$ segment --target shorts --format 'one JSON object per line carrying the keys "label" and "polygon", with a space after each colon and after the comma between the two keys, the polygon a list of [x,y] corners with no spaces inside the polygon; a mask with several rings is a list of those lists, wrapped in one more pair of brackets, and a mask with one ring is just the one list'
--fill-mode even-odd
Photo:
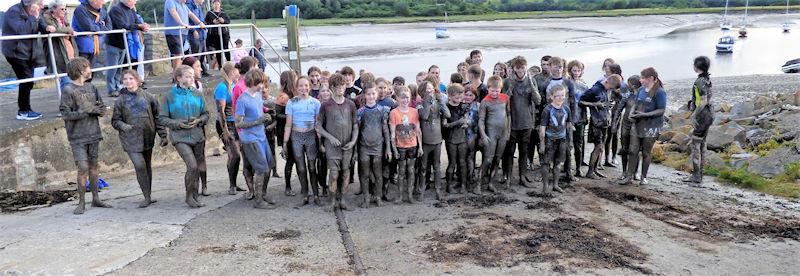
{"label": "shorts", "polygon": [[317,155],[317,139],[316,132],[312,130],[313,131],[302,132],[292,131],[291,134],[290,142],[295,160],[299,160],[303,158],[310,160],[315,160]]}
{"label": "shorts", "polygon": [[79,161],[87,161],[93,164],[97,163],[98,159],[99,151],[99,141],[91,143],[83,144],[71,144],[74,160],[76,163],[76,166]]}
{"label": "shorts", "polygon": [[[183,50],[183,41],[181,41],[181,37],[178,35],[171,35],[165,34],[167,45],[170,53],[170,57],[180,56],[182,54]],[[187,36],[188,35],[183,35],[184,40]]]}
{"label": "shorts", "polygon": [[605,140],[606,134],[608,131],[608,127],[600,127],[593,125],[595,124],[589,124],[589,129],[587,141],[588,143],[597,144],[603,144]]}
{"label": "shorts", "polygon": [[259,173],[265,173],[271,169],[268,163],[267,156],[267,151],[263,144],[267,142],[265,141],[257,142],[241,143],[241,148],[243,152],[247,162],[252,166],[254,172]]}
{"label": "shorts", "polygon": [[345,159],[331,158],[327,158],[327,165],[329,170],[332,171],[342,171],[349,170],[351,166],[352,161],[352,155],[349,156],[349,157]]}
{"label": "shorts", "polygon": [[545,156],[543,160],[542,159],[543,164],[549,164],[558,165],[564,163],[566,157],[568,146],[567,139],[555,139],[545,138]]}
{"label": "shorts", "polygon": [[396,156],[397,161],[398,160],[405,160],[410,159],[417,158],[417,152],[418,148],[416,147],[413,147],[409,148],[398,148],[397,151],[398,156]]}

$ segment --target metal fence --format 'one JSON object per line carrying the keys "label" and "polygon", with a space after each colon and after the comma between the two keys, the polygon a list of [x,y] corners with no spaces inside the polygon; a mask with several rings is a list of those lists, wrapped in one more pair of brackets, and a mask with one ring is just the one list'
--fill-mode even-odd
{"label": "metal fence", "polygon": [[[160,58],[155,58],[147,60],[141,55],[139,61],[135,62],[131,62],[129,51],[129,46],[127,40],[129,30],[119,29],[115,30],[92,32],[75,32],[71,35],[58,33],[42,34],[0,36],[0,41],[10,40],[31,39],[47,39],[47,50],[51,59],[47,61],[53,70],[52,74],[42,76],[3,82],[0,82],[0,86],[12,85],[31,82],[53,79],[56,81],[56,88],[60,98],[61,92],[60,78],[68,75],[64,72],[58,72],[53,46],[53,38],[59,38],[73,36],[118,34],[122,34],[125,48],[125,63],[116,65],[100,67],[91,69],[92,73],[121,68],[131,68],[135,65],[143,65],[157,62],[170,61],[187,57],[210,55],[221,53],[231,52],[243,48],[235,48],[228,45],[228,49],[222,49],[197,53],[186,54],[182,50],[180,56]],[[290,68],[289,64],[282,57],[257,28],[256,24],[220,24],[218,25],[205,25],[205,29],[226,27],[231,28],[250,28],[251,34],[251,41],[250,45],[242,47],[249,52],[254,47],[256,37],[261,37],[262,41],[270,48],[277,58],[277,68],[266,56],[267,63],[279,76],[284,67]],[[148,33],[161,32],[168,30],[191,29],[201,28],[199,25],[185,27],[162,27],[150,28]],[[221,30],[219,34],[220,45],[223,45],[223,38]],[[182,32],[179,32],[180,41],[184,41]],[[225,55],[221,55],[224,62],[227,61]],[[263,54],[259,51],[254,51],[260,55]],[[207,40],[212,38],[206,37]]]}

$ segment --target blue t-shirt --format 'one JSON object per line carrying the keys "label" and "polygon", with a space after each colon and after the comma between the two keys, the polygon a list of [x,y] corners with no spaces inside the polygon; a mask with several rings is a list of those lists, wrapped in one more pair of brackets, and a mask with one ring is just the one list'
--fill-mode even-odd
{"label": "blue t-shirt", "polygon": [[[596,82],[591,88],[585,91],[580,100],[581,101],[593,103],[599,102],[603,102],[605,103],[609,101],[607,93],[604,86],[601,82]],[[589,108],[592,120],[596,121],[600,121],[607,120],[610,114],[608,108],[604,107],[597,107],[591,106]]]}
{"label": "blue t-shirt", "polygon": [[316,118],[320,111],[321,103],[316,99],[312,97],[308,97],[307,99],[302,99],[299,97],[294,97],[286,104],[286,112],[287,116],[292,116],[292,126],[298,128],[309,129],[314,128],[316,122]]}
{"label": "blue t-shirt", "polygon": [[[261,93],[256,93],[254,97],[245,91],[237,100],[237,107],[235,112],[236,116],[244,116],[244,122],[252,122],[263,116],[263,102]],[[239,136],[241,141],[246,143],[251,142],[263,141],[266,140],[265,129],[263,124],[239,129]]]}
{"label": "blue t-shirt", "polygon": [[[165,0],[164,9],[164,27],[172,27],[181,26],[174,19],[170,13],[170,9],[174,8],[177,12],[183,24],[190,24],[188,15],[189,11],[188,6],[184,3],[179,2],[179,0]],[[166,30],[163,32],[167,35],[173,35],[178,36],[182,32],[184,36],[188,34],[188,29],[174,29],[172,30]],[[183,38],[186,39],[186,37]]]}
{"label": "blue t-shirt", "polygon": [[[201,7],[195,4],[196,3],[192,0],[186,0],[188,1],[187,6],[190,12],[192,12],[202,23],[205,19],[205,15],[203,12]],[[206,38],[206,33],[205,29],[197,28],[199,29],[191,29],[194,31],[198,31],[199,33],[199,40],[205,40]],[[194,26],[199,25],[192,21],[188,21],[189,25]],[[188,18],[188,13],[187,16]]]}
{"label": "blue t-shirt", "polygon": [[218,85],[215,90],[214,95],[216,101],[220,101],[224,100],[226,104],[224,112],[226,122],[231,122],[235,121],[233,113],[233,107],[232,96],[225,81],[221,81]]}
{"label": "blue t-shirt", "polygon": [[[637,110],[644,113],[651,112],[660,109],[665,109],[667,105],[667,98],[666,91],[662,88],[658,88],[654,97],[649,97],[646,87],[640,88],[636,98],[637,102]],[[636,121],[636,129],[638,137],[644,137],[649,138],[658,137],[664,121],[662,116],[654,116],[656,117],[641,118]]]}

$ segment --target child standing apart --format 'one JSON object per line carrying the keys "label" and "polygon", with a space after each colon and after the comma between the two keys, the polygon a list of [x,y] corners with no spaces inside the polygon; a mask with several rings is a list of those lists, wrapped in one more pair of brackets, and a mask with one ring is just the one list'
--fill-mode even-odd
{"label": "child standing apart", "polygon": [[698,183],[702,183],[703,174],[704,154],[706,147],[706,138],[709,128],[714,121],[713,112],[713,107],[711,102],[712,94],[711,88],[712,86],[709,75],[710,59],[704,56],[701,56],[694,59],[694,71],[699,74],[693,86],[692,100],[689,104],[689,108],[692,112],[691,120],[693,129],[692,135],[691,152],[691,159],[693,167],[692,176],[684,180],[684,182]]}
{"label": "child standing apart", "polygon": [[98,165],[99,143],[102,139],[102,134],[99,124],[99,118],[105,114],[106,108],[96,88],[90,83],[85,83],[92,76],[89,60],[79,57],[69,61],[67,65],[67,74],[72,81],[63,88],[59,109],[65,124],[68,140],[72,149],[73,155],[78,171],[77,181],[79,200],[78,205],[73,213],[77,215],[85,213],[85,184],[88,178],[92,195],[92,207],[111,208],[112,206],[100,200],[98,192],[98,180],[99,176]]}

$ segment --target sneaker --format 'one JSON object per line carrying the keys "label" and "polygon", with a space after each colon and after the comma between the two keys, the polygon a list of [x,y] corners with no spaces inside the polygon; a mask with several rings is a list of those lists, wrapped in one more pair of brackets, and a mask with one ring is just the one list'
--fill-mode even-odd
{"label": "sneaker", "polygon": [[29,111],[27,112],[18,112],[16,116],[16,119],[21,120],[28,120],[28,121],[40,119],[41,118],[41,114],[33,111]]}

